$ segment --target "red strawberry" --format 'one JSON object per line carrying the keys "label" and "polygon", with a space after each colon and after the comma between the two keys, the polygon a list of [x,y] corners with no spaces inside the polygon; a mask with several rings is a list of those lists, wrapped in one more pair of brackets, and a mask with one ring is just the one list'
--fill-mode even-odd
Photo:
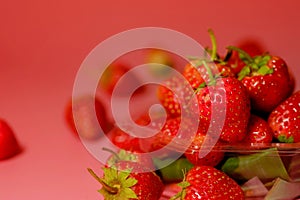
{"label": "red strawberry", "polygon": [[220,143],[219,141],[206,156],[202,158],[199,158],[199,153],[205,139],[205,138],[208,139],[211,137],[208,135],[206,135],[198,133],[193,139],[191,144],[189,148],[185,153],[185,156],[192,164],[197,165],[202,165],[215,166],[220,163],[224,156],[224,152],[220,149],[217,147],[221,144]]}
{"label": "red strawberry", "polygon": [[[210,28],[208,31],[212,44],[212,50],[207,50],[210,52],[205,52],[209,54],[210,54],[210,58],[195,58],[191,58],[192,62],[186,65],[183,72],[183,76],[187,79],[190,84],[194,89],[198,89],[201,85],[206,84],[211,81],[211,79],[210,81],[211,76],[220,76],[224,77],[235,76],[234,72],[232,70],[227,64],[227,63],[222,60],[220,60],[219,56],[217,54],[217,46],[215,36],[212,30]],[[208,72],[206,65],[205,67],[203,64],[203,60],[206,59],[206,63],[210,69]]]}
{"label": "red strawberry", "polygon": [[[207,71],[205,67],[200,63],[200,65],[196,63],[189,63],[191,64],[187,64],[185,68],[184,67],[183,75],[194,89],[198,89],[200,85],[207,83],[210,81],[208,72]],[[235,76],[234,72],[232,71],[230,67],[223,63],[214,62],[210,62],[206,64],[208,64],[214,76],[231,77]]]}
{"label": "red strawberry", "polygon": [[[106,111],[102,102],[97,98],[94,99],[92,96],[82,96],[68,102],[65,113],[65,117],[68,125],[74,133],[79,134],[82,138],[89,139],[94,139],[100,136],[98,126],[100,126],[102,130],[106,133],[111,129],[111,124],[108,118]],[[97,120],[98,121],[94,121],[93,118],[94,108],[96,112]],[[76,125],[74,124],[76,120]]]}
{"label": "red strawberry", "polygon": [[[130,69],[130,66],[120,62],[115,62],[108,66],[104,71],[99,81],[98,87],[103,91],[104,91],[111,96],[119,80],[120,81],[121,81],[121,77],[125,75]],[[120,87],[125,90],[118,90],[118,94],[115,95],[120,96],[128,95],[127,89],[129,86],[133,86],[140,83],[140,81],[137,76],[133,73],[129,73],[127,78],[121,82]],[[135,94],[140,93],[145,89],[141,86],[136,92]]]}
{"label": "red strawberry", "polygon": [[292,80],[289,73],[287,65],[284,60],[276,56],[272,56],[268,54],[252,57],[242,50],[235,47],[229,47],[227,48],[235,50],[244,55],[245,58],[244,61],[246,65],[240,72],[238,75],[238,78],[244,85],[246,87],[251,99],[252,108],[257,111],[266,113],[270,112],[285,99],[290,95],[293,89]]}
{"label": "red strawberry", "polygon": [[273,131],[274,137],[281,142],[290,143],[295,143],[300,142],[300,91],[297,91],[279,105],[273,110],[269,116],[268,121],[269,124]]}
{"label": "red strawberry", "polygon": [[17,154],[21,151],[21,149],[13,131],[6,121],[2,119],[0,119],[0,160],[8,159],[9,158],[16,155]]}
{"label": "red strawberry", "polygon": [[140,138],[133,136],[127,133],[118,127],[114,127],[107,135],[113,144],[115,145],[121,149],[123,149],[127,151],[132,151],[132,152],[136,151],[139,152],[143,152],[140,142]]}
{"label": "red strawberry", "polygon": [[[228,143],[235,143],[242,140],[245,136],[247,131],[247,127],[250,115],[250,102],[248,94],[245,88],[240,81],[233,77],[229,77],[225,78],[217,78],[214,83],[210,85],[200,89],[197,93],[198,103],[200,115],[200,127],[206,131],[212,130],[210,134],[214,134],[216,132],[220,132],[220,139]],[[219,123],[224,120],[224,125]],[[212,116],[214,117],[212,120]]]}
{"label": "red strawberry", "polygon": [[244,195],[243,191],[239,185],[232,179],[223,172],[213,167],[209,166],[196,166],[189,170],[186,176],[184,181],[179,184],[184,189],[175,196],[170,199],[173,200],[177,199],[186,200],[194,200],[198,199],[205,200],[221,200],[225,199],[244,200]]}
{"label": "red strawberry", "polygon": [[249,121],[247,134],[244,140],[243,139],[243,143],[248,144],[259,144],[257,143],[269,144],[272,142],[273,136],[272,130],[269,125],[267,121],[260,117],[253,114],[252,114]]}
{"label": "red strawberry", "polygon": [[145,200],[158,200],[163,192],[164,186],[159,176],[158,176],[147,168],[140,164],[135,162],[125,161],[117,163],[116,167],[107,167],[103,168],[104,174],[102,178],[98,177],[91,169],[87,169],[95,179],[101,183],[102,187],[99,191],[104,197],[106,199],[115,199],[130,200],[134,199]]}
{"label": "red strawberry", "polygon": [[166,86],[161,85],[158,87],[157,94],[158,99],[167,112],[169,118],[170,117],[177,117],[181,115],[182,111],[182,107],[181,107],[184,103],[189,101],[193,93],[192,88],[188,87],[188,83],[181,78],[176,76],[175,76],[170,79],[164,83],[165,85]]}

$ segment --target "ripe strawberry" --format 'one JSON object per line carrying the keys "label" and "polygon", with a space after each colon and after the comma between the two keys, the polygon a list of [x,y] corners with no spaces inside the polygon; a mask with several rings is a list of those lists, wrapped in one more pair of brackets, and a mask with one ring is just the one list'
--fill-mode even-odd
{"label": "ripe strawberry", "polygon": [[270,55],[268,54],[252,57],[242,50],[235,47],[227,47],[230,49],[235,50],[244,55],[245,66],[238,75],[238,78],[244,85],[246,87],[251,99],[251,103],[253,110],[261,112],[268,113],[272,111],[275,107],[290,95],[293,89],[292,80],[289,73],[287,65],[284,60],[279,57]]}
{"label": "ripe strawberry", "polygon": [[180,77],[175,76],[173,77],[172,77],[164,83],[165,85],[166,86],[160,85],[158,88],[157,93],[157,97],[160,102],[165,109],[168,115],[168,119],[170,117],[175,117],[173,118],[180,116],[182,113],[182,105],[183,105],[190,100],[190,99],[193,94],[193,92],[189,86],[188,88],[188,83],[180,78]]}
{"label": "ripe strawberry", "polygon": [[239,185],[232,179],[223,172],[213,167],[209,166],[196,166],[189,170],[184,180],[180,184],[182,191],[178,193],[178,194],[171,198],[171,200],[179,199],[184,200],[193,200],[197,199],[206,200],[219,200],[228,199],[241,200],[245,199],[243,191]]}
{"label": "ripe strawberry", "polygon": [[144,166],[139,163],[127,161],[123,161],[118,163],[115,167],[103,167],[104,175],[102,178],[98,177],[91,169],[87,169],[91,174],[97,181],[101,183],[102,187],[99,191],[104,197],[104,199],[116,199],[129,200],[133,199],[146,200],[158,200],[163,192],[164,186],[159,176],[154,173]]}
{"label": "ripe strawberry", "polygon": [[210,135],[206,135],[199,133],[196,134],[198,135],[195,135],[190,146],[184,155],[192,164],[196,165],[200,165],[215,166],[220,163],[224,156],[224,152],[219,148],[220,142],[218,142],[206,156],[202,158],[199,158],[199,153],[205,139],[210,139]]}
{"label": "ripe strawberry", "polygon": [[[171,73],[171,69],[175,67],[175,62],[171,54],[170,53],[163,50],[157,49],[149,49],[149,50],[146,55],[146,60],[145,58],[146,63],[149,63],[149,72],[155,76],[156,77],[166,77],[170,75]],[[165,67],[167,66],[171,68],[169,68]]]}
{"label": "ripe strawberry", "polygon": [[271,143],[273,138],[273,134],[272,130],[267,121],[260,117],[256,115],[252,114],[249,121],[247,134],[243,141],[243,143],[248,144],[259,144],[257,143],[269,144]]}
{"label": "ripe strawberry", "polygon": [[[200,85],[210,82],[209,75],[206,69],[203,65],[197,65],[197,63],[195,63],[191,62],[185,66],[183,73],[183,75],[194,89],[198,89]],[[227,64],[223,63],[213,62],[208,62],[210,68],[214,76],[231,77],[235,76],[234,72],[231,69]]]}
{"label": "ripe strawberry", "polygon": [[[109,95],[111,96],[113,92],[118,81],[121,81],[121,77],[125,75],[130,69],[130,66],[120,62],[115,62],[108,66],[107,66],[102,75],[99,81],[98,85],[98,89],[105,92]],[[118,90],[118,94],[115,95],[119,96],[123,96],[128,95],[127,92],[127,88],[130,86],[135,85],[140,83],[140,81],[137,76],[133,73],[128,73],[126,79],[127,80],[123,80],[120,85],[124,90]],[[135,94],[137,94],[143,92],[144,88],[140,87],[136,92]]]}
{"label": "ripe strawberry", "polygon": [[[248,94],[245,88],[240,81],[233,77],[229,77],[225,78],[217,78],[214,83],[210,85],[200,89],[197,93],[198,103],[200,115],[200,126],[206,131],[213,132],[209,134],[220,132],[220,139],[225,142],[230,143],[235,143],[242,140],[245,136],[247,131],[247,127],[250,115],[250,102]],[[224,125],[219,123],[224,121]]]}
{"label": "ripe strawberry", "polygon": [[[183,75],[194,89],[198,89],[201,85],[206,84],[211,81],[211,79],[210,81],[211,76],[219,76],[226,77],[233,76],[235,75],[231,68],[227,65],[227,63],[222,60],[220,60],[219,56],[217,54],[217,46],[215,36],[212,30],[210,28],[208,31],[212,44],[212,50],[207,50],[209,51],[205,53],[209,53],[211,57],[209,58],[202,58],[202,59],[196,58],[191,58],[192,62],[186,65],[183,71]],[[207,70],[206,66],[203,66],[203,59],[207,61],[207,65],[209,65],[210,71]]]}
{"label": "ripe strawberry", "polygon": [[118,127],[114,127],[107,135],[111,142],[115,145],[121,149],[125,149],[124,150],[133,152],[135,151],[139,152],[143,152],[140,142],[140,138],[138,137],[133,136],[128,133],[127,133]]}
{"label": "ripe strawberry", "polygon": [[[92,96],[82,96],[68,102],[65,112],[65,116],[67,124],[71,129],[77,136],[79,134],[82,138],[89,139],[94,139],[100,136],[99,134],[99,130],[98,126],[100,126],[104,133],[107,133],[111,128],[111,124],[108,118],[106,111],[102,102],[97,98],[94,99]],[[94,108],[96,112],[97,120],[96,122],[93,118]]]}
{"label": "ripe strawberry", "polygon": [[21,151],[21,149],[17,140],[15,136],[13,131],[6,121],[2,119],[0,119],[0,160],[2,160],[7,159],[16,155],[17,154]]}
{"label": "ripe strawberry", "polygon": [[269,116],[268,121],[268,122],[270,126],[273,131],[274,136],[278,141],[288,143],[295,143],[300,142],[300,91],[297,91],[279,105],[273,110]]}

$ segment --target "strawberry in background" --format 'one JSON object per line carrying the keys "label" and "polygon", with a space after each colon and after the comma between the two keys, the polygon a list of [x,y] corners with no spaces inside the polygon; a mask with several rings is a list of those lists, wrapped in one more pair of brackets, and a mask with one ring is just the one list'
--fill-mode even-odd
{"label": "strawberry in background", "polygon": [[[65,112],[65,116],[67,124],[70,128],[76,135],[80,134],[81,137],[87,139],[95,139],[100,136],[99,129],[96,127],[100,126],[104,133],[106,133],[110,130],[112,126],[102,101],[97,98],[94,99],[92,96],[82,96],[73,100],[69,100],[68,104],[67,104]],[[97,120],[95,121],[92,116],[95,109],[96,112]]]}
{"label": "strawberry in background", "polygon": [[21,149],[19,144],[12,129],[9,125],[4,119],[0,119],[0,160],[2,160],[7,159],[16,155],[21,152]]}
{"label": "strawberry in background", "polygon": [[[132,87],[133,86],[139,85],[141,81],[140,80],[137,74],[131,72],[128,74],[126,74],[131,68],[131,66],[120,61],[119,62],[115,62],[106,67],[99,81],[98,86],[99,93],[101,94],[103,91],[110,96],[111,96],[117,84],[118,83],[119,87],[121,87],[116,95],[117,96],[124,96],[128,95],[128,88]],[[134,94],[138,94],[142,93],[145,89],[144,87],[139,87],[135,92]],[[120,79],[126,75],[127,76],[125,80]],[[120,83],[117,82],[121,81]]]}

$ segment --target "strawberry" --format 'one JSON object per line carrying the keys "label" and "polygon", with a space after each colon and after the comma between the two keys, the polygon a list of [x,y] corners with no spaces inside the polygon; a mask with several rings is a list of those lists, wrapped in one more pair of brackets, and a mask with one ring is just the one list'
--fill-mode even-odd
{"label": "strawberry", "polygon": [[220,143],[219,141],[213,148],[205,157],[201,158],[199,158],[199,153],[205,139],[210,139],[210,135],[200,134],[202,133],[197,133],[197,135],[195,135],[190,146],[186,151],[184,155],[192,164],[197,165],[202,165],[215,166],[220,163],[224,156],[224,152],[220,149],[217,147],[221,144]]}
{"label": "strawberry", "polygon": [[197,199],[206,200],[221,200],[226,199],[243,200],[245,197],[242,189],[236,182],[223,172],[213,167],[209,166],[195,166],[188,171],[184,180],[180,184],[183,190],[176,195],[171,198],[171,200],[179,199],[184,200],[193,200]]}
{"label": "strawberry", "polygon": [[[204,132],[220,132],[220,139],[225,142],[230,143],[235,143],[242,140],[245,136],[247,131],[247,127],[250,116],[250,102],[248,94],[245,88],[240,81],[233,77],[228,77],[226,78],[220,78],[214,79],[214,83],[211,83],[211,85],[199,89],[197,93],[198,103],[200,115],[200,125]],[[224,125],[221,127],[220,121],[224,120]],[[212,120],[212,113],[213,115],[214,118]]]}
{"label": "strawberry", "polygon": [[294,93],[274,109],[270,114],[268,118],[268,121],[269,125],[273,131],[274,136],[278,141],[288,143],[293,143],[300,142],[300,91],[297,91]]}
{"label": "strawberry", "polygon": [[[69,100],[69,101],[66,107],[65,113],[65,117],[67,124],[70,128],[75,134],[80,136],[85,139],[94,139],[99,137],[99,131],[97,127],[100,126],[104,133],[106,133],[110,130],[112,125],[108,118],[107,113],[102,102],[97,98],[94,99],[92,96],[82,96],[73,100]],[[97,121],[94,121],[93,118],[94,108],[97,116]]]}
{"label": "strawberry", "polygon": [[20,146],[17,140],[13,131],[6,121],[4,119],[0,119],[0,160],[8,159],[9,158],[14,156],[20,152],[21,150]]}
{"label": "strawberry", "polygon": [[[146,55],[146,60],[145,58],[146,63],[149,63],[149,72],[156,77],[166,77],[170,75],[171,73],[171,69],[175,67],[175,64],[173,58],[170,54],[169,52],[163,50],[157,49],[149,49],[149,50]],[[168,66],[169,68],[165,67]]]}
{"label": "strawberry", "polygon": [[241,49],[232,46],[227,48],[237,51],[244,56],[245,67],[240,71],[238,75],[238,79],[243,83],[247,90],[250,96],[252,109],[259,112],[268,113],[270,112],[285,99],[292,93],[293,87],[292,79],[289,73],[287,65],[283,59],[277,56],[274,56],[267,54],[260,55],[252,57]]}
{"label": "strawberry", "polygon": [[[119,80],[120,81],[121,81],[121,77],[125,75],[129,71],[131,67],[130,66],[119,61],[120,62],[115,62],[106,67],[99,81],[98,86],[99,91],[101,92],[103,91],[110,96],[111,96]],[[134,73],[130,73],[126,75],[128,76],[128,77],[120,83],[121,90],[118,90],[118,94],[115,95],[119,96],[124,96],[128,95],[127,88],[134,85],[140,84],[140,81],[138,77]],[[143,92],[145,88],[141,87],[136,91],[135,95]]]}
{"label": "strawberry", "polygon": [[[186,81],[181,80],[179,77],[173,77],[164,84],[167,86],[160,86],[158,90],[158,98],[168,113],[172,117],[179,117],[182,113],[181,107],[184,107],[186,101],[188,104],[195,103],[191,101],[195,93],[188,88],[190,87],[195,90],[208,84],[213,81],[211,77],[234,77],[234,74],[229,66],[226,65],[226,63],[219,59],[217,53],[217,47],[214,34],[212,30],[208,30],[212,43],[212,49],[210,58],[202,58],[192,57],[190,58],[191,62],[186,65],[184,69],[182,74]],[[209,66],[204,66],[203,62],[204,62]],[[192,107],[189,109],[196,109],[196,107]],[[189,85],[185,82],[188,81]],[[209,70],[206,68],[209,67]]]}
{"label": "strawberry", "polygon": [[102,178],[98,177],[91,169],[87,169],[90,173],[97,181],[101,183],[102,187],[99,191],[104,197],[104,199],[115,199],[130,200],[134,199],[145,200],[158,200],[163,192],[164,186],[162,181],[159,176],[141,164],[139,163],[127,161],[122,161],[117,163],[116,167],[104,167],[103,170],[104,174]]}
{"label": "strawberry", "polygon": [[256,115],[252,114],[251,114],[248,126],[248,129],[247,134],[243,141],[243,143],[248,144],[258,144],[262,143],[265,144],[269,144],[272,142],[273,138],[273,133],[271,128],[266,120]]}
{"label": "strawberry", "polygon": [[[200,63],[198,58],[191,58],[192,61],[186,65],[183,71],[183,75],[194,89],[198,88],[203,84],[210,82],[210,74],[211,72],[213,76],[220,76],[225,77],[232,76],[236,75],[234,73],[227,63],[222,60],[220,60],[219,56],[217,54],[217,46],[215,36],[212,30],[210,28],[208,31],[212,44],[212,50],[207,50],[209,51],[205,53],[210,53],[211,58],[207,58],[200,59]],[[206,67],[202,64],[203,59],[207,60],[207,65],[209,65],[210,71],[207,71]]]}
{"label": "strawberry", "polygon": [[193,91],[187,86],[187,82],[176,76],[169,78],[169,80],[165,81],[164,85],[160,85],[158,88],[157,93],[157,97],[160,102],[165,109],[168,115],[168,119],[170,117],[176,118],[175,117],[181,116],[182,112],[181,107],[184,103],[184,102],[188,102],[193,94]]}
{"label": "strawberry", "polygon": [[[155,150],[161,147],[161,146],[157,147],[153,144],[152,143],[155,139],[156,136],[150,137],[139,137],[140,133],[134,133],[134,135],[121,129],[120,127],[116,126],[107,134],[112,143],[118,147],[124,150],[132,152],[140,152],[138,153],[146,152],[150,152]],[[153,134],[157,133],[155,131],[159,132],[160,128],[163,127],[163,119],[160,115],[154,116],[153,120],[151,119],[148,114],[144,114],[135,120],[136,125],[143,126],[148,126],[148,128],[153,130]]]}
{"label": "strawberry", "polygon": [[115,145],[121,149],[125,149],[124,150],[133,152],[135,151],[139,152],[143,152],[142,148],[140,144],[140,138],[133,136],[127,133],[118,127],[114,127],[107,135],[111,142]]}
{"label": "strawberry", "polygon": [[[194,89],[200,88],[199,87],[199,86],[210,81],[208,73],[203,65],[199,65],[199,66],[195,63],[191,62],[185,66],[183,73],[183,75]],[[214,76],[219,76],[226,77],[235,76],[234,72],[233,72],[229,66],[224,63],[215,62],[211,62],[207,64],[211,64],[210,67]]]}

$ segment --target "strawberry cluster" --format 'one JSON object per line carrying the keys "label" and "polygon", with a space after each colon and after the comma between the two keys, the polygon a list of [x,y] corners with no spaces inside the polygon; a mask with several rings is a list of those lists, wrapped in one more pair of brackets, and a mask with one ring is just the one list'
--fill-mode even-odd
{"label": "strawberry cluster", "polygon": [[[181,77],[173,76],[157,88],[156,96],[168,115],[151,118],[146,114],[141,116],[136,120],[136,124],[160,131],[153,136],[146,138],[135,137],[118,127],[113,127],[107,135],[113,144],[121,149],[120,153],[124,155],[126,151],[130,156],[123,157],[119,155],[103,168],[104,175],[101,179],[89,168],[90,173],[103,185],[100,193],[107,199],[133,199],[160,199],[163,195],[164,183],[180,183],[181,191],[170,199],[244,199],[245,195],[239,181],[230,176],[221,166],[229,155],[227,150],[233,147],[241,147],[245,150],[257,150],[271,148],[272,144],[293,143],[300,143],[300,91],[294,91],[294,81],[287,65],[282,58],[266,53],[251,51],[233,46],[228,46],[226,56],[217,55],[216,42],[213,32],[208,30],[212,41],[212,49],[203,57],[191,57],[181,73]],[[167,148],[166,154],[153,158],[140,156],[163,148]],[[161,163],[171,160],[174,152],[183,154],[170,165],[161,168]],[[142,169],[143,173],[138,173],[136,169]],[[203,154],[203,148],[210,150]]]}

